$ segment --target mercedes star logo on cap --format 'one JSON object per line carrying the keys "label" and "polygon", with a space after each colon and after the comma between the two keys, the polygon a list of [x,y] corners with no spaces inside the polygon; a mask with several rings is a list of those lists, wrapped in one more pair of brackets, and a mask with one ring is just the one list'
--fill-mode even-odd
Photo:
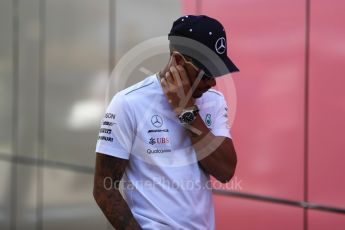
{"label": "mercedes star logo on cap", "polygon": [[222,37],[218,39],[215,44],[215,48],[217,53],[222,54],[225,52],[226,48],[226,42],[224,37]]}

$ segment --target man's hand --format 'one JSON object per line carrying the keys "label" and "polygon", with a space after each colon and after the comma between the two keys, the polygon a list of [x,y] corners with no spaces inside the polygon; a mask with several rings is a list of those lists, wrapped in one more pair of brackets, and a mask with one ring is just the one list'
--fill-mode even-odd
{"label": "man's hand", "polygon": [[161,80],[161,84],[164,92],[169,102],[177,114],[180,114],[184,108],[187,108],[193,106],[196,100],[192,96],[193,92],[185,68],[180,65],[175,66],[171,66],[170,69]]}

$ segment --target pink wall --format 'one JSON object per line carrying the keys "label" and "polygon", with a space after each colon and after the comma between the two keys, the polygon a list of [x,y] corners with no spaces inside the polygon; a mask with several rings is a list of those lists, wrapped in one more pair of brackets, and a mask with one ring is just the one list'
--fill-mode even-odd
{"label": "pink wall", "polygon": [[316,4],[311,4],[311,16],[310,59],[310,89],[309,94],[310,98],[309,109],[310,116],[309,125],[309,149],[310,153],[309,160],[309,199],[311,202],[322,203],[345,208],[345,154],[345,89],[345,1],[337,0],[331,5],[329,1],[323,0],[318,0]]}
{"label": "pink wall", "polygon": [[336,230],[344,230],[345,226],[345,221],[344,214],[331,213],[314,210],[310,210],[309,212],[308,221],[309,230],[323,230],[327,229]]}
{"label": "pink wall", "polygon": [[[345,24],[345,1],[310,0],[310,51],[306,54],[306,24],[307,6],[305,1],[293,0],[289,1],[225,0],[194,1],[184,0],[183,14],[205,14],[218,19],[225,27],[228,39],[228,53],[242,71],[232,75],[236,89],[231,89],[232,79],[226,76],[217,80],[217,88],[225,94],[230,108],[229,116],[233,118],[232,133],[239,160],[235,179],[241,180],[241,189],[235,192],[255,194],[294,201],[303,201],[338,208],[345,210],[345,158],[344,154],[345,144],[345,136],[342,132],[345,128],[345,76]],[[215,194],[217,229],[282,229],[323,229],[316,226],[318,221],[323,223],[334,222],[337,229],[345,229],[345,215],[332,212],[309,210],[305,217],[303,207],[247,199]],[[318,215],[323,217],[318,220]]]}
{"label": "pink wall", "polygon": [[228,229],[240,230],[276,229],[283,230],[303,230],[303,216],[302,214],[303,210],[297,207],[258,201],[252,200],[229,197],[218,195],[214,195],[216,219],[216,230],[230,230]]}

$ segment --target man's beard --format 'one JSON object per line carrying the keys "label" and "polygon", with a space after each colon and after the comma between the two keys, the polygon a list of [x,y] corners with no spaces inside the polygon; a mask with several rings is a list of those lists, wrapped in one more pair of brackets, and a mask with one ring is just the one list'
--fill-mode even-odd
{"label": "man's beard", "polygon": [[203,93],[196,93],[191,96],[196,99],[197,98],[198,98],[202,97]]}

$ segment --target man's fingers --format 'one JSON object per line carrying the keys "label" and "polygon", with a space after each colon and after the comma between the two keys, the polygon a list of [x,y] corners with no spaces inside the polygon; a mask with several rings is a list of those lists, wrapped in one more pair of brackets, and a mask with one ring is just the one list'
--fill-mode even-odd
{"label": "man's fingers", "polygon": [[177,80],[180,79],[180,75],[176,67],[175,66],[171,66],[170,69],[169,68],[171,74],[172,80],[175,86],[176,84],[177,86]]}
{"label": "man's fingers", "polygon": [[161,78],[161,85],[162,87],[164,92],[166,92],[167,82],[165,78]]}
{"label": "man's fingers", "polygon": [[179,71],[179,76],[175,79],[178,86],[181,87],[183,86],[183,79],[185,79],[187,77],[186,72],[184,68],[182,66],[178,65],[177,67],[178,73]]}
{"label": "man's fingers", "polygon": [[180,74],[179,73],[180,78],[177,79],[177,82],[179,86],[183,86],[188,84],[189,83],[187,73],[184,67],[180,65],[178,65],[177,67],[177,71],[178,70]]}
{"label": "man's fingers", "polygon": [[165,78],[167,82],[167,83],[172,84],[174,84],[174,80],[172,74],[169,73],[171,72],[166,72],[165,77]]}
{"label": "man's fingers", "polygon": [[171,66],[170,70],[171,70],[174,80],[174,85],[178,91],[178,95],[180,98],[184,98],[186,96],[185,87],[187,86],[185,80],[186,79],[188,78],[187,74],[185,70],[182,66],[178,65],[179,66]]}

